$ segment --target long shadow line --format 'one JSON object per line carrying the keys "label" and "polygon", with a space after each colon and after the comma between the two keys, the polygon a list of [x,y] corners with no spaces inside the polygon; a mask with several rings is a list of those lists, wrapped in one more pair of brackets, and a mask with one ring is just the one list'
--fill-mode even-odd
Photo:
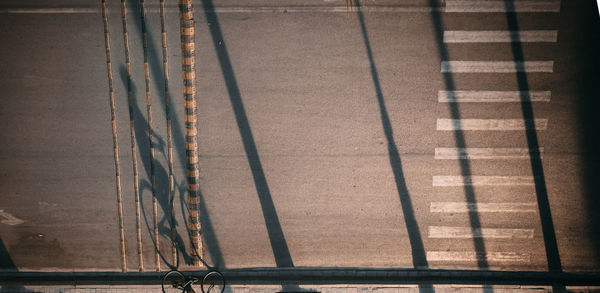
{"label": "long shadow line", "polygon": [[210,23],[209,29],[231,103],[242,140],[257,192],[271,245],[277,267],[293,267],[294,265],[272,198],[260,159],[249,122],[237,83],[233,68],[223,36],[216,13],[214,13],[214,6],[212,0],[202,0],[206,20]]}
{"label": "long shadow line", "polygon": [[[215,268],[223,268],[226,266],[210,216],[202,193],[198,190],[198,195],[200,202],[200,219],[202,227],[202,237]],[[162,62],[159,58],[159,50],[152,36],[152,30],[146,32],[148,37],[149,63],[151,74],[155,79],[155,84],[164,85]],[[178,150],[185,150],[184,144],[185,139],[182,131],[180,127],[179,118],[175,113],[171,113],[173,142],[176,156],[179,161],[180,165],[185,166],[186,162],[185,153]],[[132,21],[136,27],[136,31],[141,39],[141,26],[139,22],[140,13],[139,2],[135,0],[128,0],[131,10],[135,15],[136,21]],[[182,213],[187,213],[187,206],[185,198],[185,188],[179,188],[179,184],[185,186],[185,182],[178,184],[174,179],[179,191],[179,197]],[[161,207],[170,218],[170,204],[168,203]],[[184,260],[187,264],[191,264],[192,260],[188,253],[183,253]],[[177,243],[180,251],[185,252],[184,243]],[[163,109],[167,108],[164,99],[160,98],[159,100]],[[184,225],[189,235],[189,231],[186,217],[183,217]],[[139,140],[140,145],[146,144],[146,141]],[[175,97],[169,89],[168,92],[170,97]],[[176,222],[171,225],[176,228]],[[169,108],[174,109],[172,103]],[[182,239],[178,235],[177,239]],[[167,183],[167,189],[169,188]]]}
{"label": "long shadow line", "polygon": [[[423,242],[416,218],[410,195],[405,180],[402,163],[394,137],[393,128],[389,117],[380,83],[378,74],[373,55],[363,13],[357,0],[359,21],[367,55],[369,60],[371,75],[375,89],[380,112],[382,125],[387,142],[389,160],[391,165],[402,209],[411,248],[413,266],[416,268],[427,268],[429,267]],[[420,284],[419,288],[421,292],[429,292],[433,291],[433,286],[425,284]]]}
{"label": "long shadow line", "polygon": [[[548,196],[547,189],[536,128],[535,126],[526,128],[526,137],[529,149],[530,163],[534,177],[534,181],[538,206],[541,222],[549,272],[561,272],[562,268],[550,206]],[[521,108],[523,117],[526,120],[534,121],[534,113],[531,100],[529,93],[529,83],[523,63],[525,60],[521,43],[519,37],[519,25],[513,0],[505,0],[505,13],[509,31],[514,31],[516,39],[511,43],[511,47],[516,69],[516,75],[520,97]],[[554,290],[560,292],[564,291],[564,287],[555,287]]]}
{"label": "long shadow line", "polygon": [[[467,182],[467,178],[472,175],[470,162],[466,159],[460,159],[459,162],[461,173],[465,181],[463,185],[465,197],[465,201],[473,207],[468,213],[471,228],[473,232],[477,231],[481,229],[481,223],[477,209],[474,187]],[[448,50],[443,41],[444,27],[443,20],[440,11],[436,9],[431,9],[431,17],[438,49],[439,56],[442,61],[450,61]],[[488,269],[489,265],[487,260],[486,247],[483,238],[473,237],[474,248],[477,256],[477,266],[481,269]],[[447,70],[443,75],[446,91],[456,91],[454,79],[452,75],[451,70]],[[454,133],[455,143],[458,148],[466,148],[466,140],[459,124]],[[448,103],[448,105],[452,119],[459,122],[461,118],[460,109],[458,103]],[[430,7],[436,7],[436,0],[429,0]],[[484,291],[491,291],[491,289],[486,287]]]}

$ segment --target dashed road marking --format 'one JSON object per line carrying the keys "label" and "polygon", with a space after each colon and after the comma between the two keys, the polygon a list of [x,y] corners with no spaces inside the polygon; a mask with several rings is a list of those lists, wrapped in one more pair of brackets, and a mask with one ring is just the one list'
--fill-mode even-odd
{"label": "dashed road marking", "polygon": [[450,72],[459,73],[503,73],[526,72],[534,72],[549,73],[553,72],[553,61],[441,61],[441,72],[446,73]]}
{"label": "dashed road marking", "polygon": [[462,262],[485,261],[491,263],[524,263],[522,264],[530,263],[531,257],[529,253],[505,252],[492,252],[482,253],[463,251],[427,251],[427,260],[433,262]]}
{"label": "dashed road marking", "polygon": [[532,102],[549,102],[551,98],[551,91],[438,91],[438,103],[479,103],[502,102],[519,102],[523,101]]}
{"label": "dashed road marking", "polygon": [[547,128],[548,119],[469,119],[450,119],[438,118],[436,129],[440,131],[474,130],[487,131],[504,131],[525,130],[529,129],[546,130]]}
{"label": "dashed road marking", "polygon": [[537,210],[537,205],[535,202],[527,203],[480,203],[456,202],[430,202],[430,212],[435,213],[456,213],[479,212],[507,212],[514,213],[518,212],[521,213],[535,213]]}
{"label": "dashed road marking", "polygon": [[479,238],[502,239],[533,239],[534,229],[517,229],[495,228],[483,228],[461,227],[439,226],[429,226],[428,235],[429,238]]}
{"label": "dashed road marking", "polygon": [[456,13],[475,12],[481,13],[488,12],[560,12],[560,1],[515,1],[511,3],[510,7],[506,5],[505,1],[491,1],[469,0],[447,0],[446,3],[445,12],[458,12]]}
{"label": "dashed road marking", "polygon": [[531,155],[540,157],[544,150],[543,148],[538,149],[520,148],[435,148],[435,159],[450,160],[459,159],[463,160],[470,159],[468,160],[477,159],[529,159]]}
{"label": "dashed road marking", "polygon": [[495,43],[518,42],[557,42],[557,30],[536,30],[516,31],[499,30],[495,31],[444,31],[443,41],[446,43]]}
{"label": "dashed road marking", "polygon": [[432,186],[437,187],[466,186],[533,186],[535,183],[535,177],[531,176],[482,176],[474,175],[472,176],[433,176],[432,181]]}

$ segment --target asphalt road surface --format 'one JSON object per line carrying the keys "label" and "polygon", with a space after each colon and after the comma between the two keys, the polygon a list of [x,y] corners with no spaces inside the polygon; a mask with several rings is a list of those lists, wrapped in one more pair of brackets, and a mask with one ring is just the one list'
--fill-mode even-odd
{"label": "asphalt road surface", "polygon": [[[343,0],[280,1],[264,0],[241,4],[231,1],[195,1],[196,57],[203,254],[209,264],[225,268],[278,267],[373,267],[580,271],[600,271],[600,177],[598,100],[600,19],[595,1],[572,0],[458,1],[365,1],[348,11]],[[120,245],[104,34],[100,1],[64,1],[3,1],[0,7],[0,260],[2,269],[25,271],[121,271]],[[166,124],[159,1],[147,1],[148,55],[154,136],[159,242],[153,241],[154,229],[140,11],[138,1],[127,1],[135,134],[140,187],[143,270],[156,270],[155,253],[159,251],[161,271],[172,265]],[[127,270],[139,270],[136,216],[122,19],[119,1],[107,2],[116,108]],[[169,81],[173,127],[176,235],[181,248],[180,267],[190,267],[185,181],[185,137],[178,8],[169,2],[166,15]]]}

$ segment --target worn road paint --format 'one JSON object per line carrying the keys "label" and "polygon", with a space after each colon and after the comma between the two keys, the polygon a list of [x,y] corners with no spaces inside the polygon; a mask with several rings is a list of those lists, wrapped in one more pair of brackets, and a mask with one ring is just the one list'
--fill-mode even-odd
{"label": "worn road paint", "polygon": [[546,130],[547,128],[548,119],[533,119],[535,120],[527,119],[447,119],[439,118],[437,121],[437,130],[444,131],[469,130],[498,131],[508,131],[532,129],[542,130]]}
{"label": "worn road paint", "polygon": [[446,160],[451,159],[463,159],[461,160],[470,159],[529,159],[531,155],[537,156],[541,156],[544,150],[543,148],[536,150],[525,148],[435,148],[435,159],[442,159]]}
{"label": "worn road paint", "polygon": [[456,202],[430,202],[430,212],[435,213],[455,213],[478,212],[526,212],[535,213],[537,210],[537,205],[535,202],[529,203],[478,203]]}
{"label": "worn road paint", "polygon": [[486,262],[503,263],[514,263],[527,264],[531,262],[531,257],[529,253],[506,252],[492,252],[482,253],[463,251],[427,251],[427,257],[428,261],[437,262],[471,262],[485,260]]}
{"label": "worn road paint", "polygon": [[479,103],[502,102],[520,102],[524,101],[535,102],[549,102],[551,98],[551,91],[438,91],[438,103]]}
{"label": "worn road paint", "polygon": [[483,228],[461,227],[439,226],[429,226],[428,237],[431,238],[481,238],[504,239],[532,239],[534,230],[532,229],[514,229],[492,228]]}
{"label": "worn road paint", "polygon": [[495,43],[518,42],[557,42],[557,30],[538,30],[518,31],[498,30],[496,31],[445,31],[443,38],[444,43]]}
{"label": "worn road paint", "polygon": [[535,184],[533,176],[433,176],[432,182],[432,186],[446,187],[453,186],[532,186]]}
{"label": "worn road paint", "polygon": [[441,72],[444,73],[450,72],[459,73],[503,73],[526,72],[530,72],[553,73],[553,61],[441,61]]}

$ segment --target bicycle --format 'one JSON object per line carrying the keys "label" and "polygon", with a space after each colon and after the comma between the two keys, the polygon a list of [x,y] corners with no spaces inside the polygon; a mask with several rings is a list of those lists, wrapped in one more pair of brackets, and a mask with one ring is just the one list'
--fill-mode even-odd
{"label": "bicycle", "polygon": [[208,271],[201,280],[194,277],[185,277],[184,274],[176,270],[171,270],[164,275],[162,279],[162,292],[165,293],[173,292],[196,293],[193,288],[192,285],[200,282],[200,288],[203,293],[223,293],[225,288],[225,281],[224,277],[220,272],[213,270]]}

